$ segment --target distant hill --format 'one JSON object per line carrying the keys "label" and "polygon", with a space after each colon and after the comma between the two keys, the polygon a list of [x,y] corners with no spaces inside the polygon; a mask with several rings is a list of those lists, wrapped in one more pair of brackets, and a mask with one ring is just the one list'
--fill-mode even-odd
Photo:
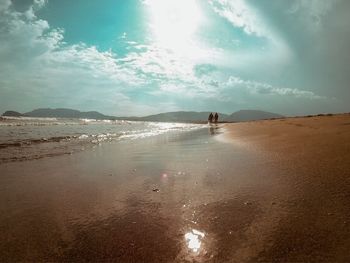
{"label": "distant hill", "polygon": [[[153,115],[143,117],[139,117],[138,120],[147,121],[171,122],[206,122],[210,113],[211,112],[203,112],[183,111],[179,111],[177,112],[170,112]],[[228,114],[218,113],[221,120],[228,117]]]}
{"label": "distant hill", "polygon": [[82,112],[76,110],[61,108],[54,109],[48,108],[40,108],[23,114],[15,111],[6,111],[6,112],[2,114],[2,116],[15,117],[32,117],[55,118],[69,118],[92,119],[97,119],[101,120],[106,119],[123,119],[117,117],[104,115],[96,111]]}
{"label": "distant hill", "polygon": [[107,119],[116,118],[114,117],[105,115],[95,111],[83,112],[76,110],[61,108],[54,109],[46,108],[42,108],[40,109],[36,109],[30,112],[25,113],[22,115],[29,117],[48,117],[69,118],[78,118],[97,119]]}
{"label": "distant hill", "polygon": [[17,117],[24,116],[20,113],[15,111],[6,111],[6,112],[2,114],[2,116],[13,117]]}
{"label": "distant hill", "polygon": [[[7,111],[2,115],[4,116],[21,117],[19,116],[30,117],[62,118],[96,119],[101,120],[119,120],[144,121],[167,122],[207,122],[210,112],[205,112],[183,111],[163,113],[141,117],[118,117],[105,115],[96,111],[82,112],[77,110],[61,108],[54,109],[48,108],[40,108],[23,114],[13,111]],[[275,118],[280,118],[284,116],[278,114],[255,110],[240,110],[230,115],[219,113],[219,121],[230,122],[236,122],[256,120]]]}
{"label": "distant hill", "polygon": [[275,118],[283,118],[284,116],[277,114],[269,112],[262,111],[256,110],[241,110],[236,112],[235,112],[230,115],[226,118],[224,119],[225,121],[234,122],[239,122],[248,121],[259,120]]}

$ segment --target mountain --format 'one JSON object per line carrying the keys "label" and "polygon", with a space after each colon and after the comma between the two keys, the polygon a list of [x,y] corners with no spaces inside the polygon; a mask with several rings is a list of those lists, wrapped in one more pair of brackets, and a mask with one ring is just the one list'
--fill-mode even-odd
{"label": "mountain", "polygon": [[15,111],[6,111],[6,112],[2,114],[2,116],[13,117],[17,117],[24,116],[20,113]]}
{"label": "mountain", "polygon": [[275,118],[283,118],[284,116],[277,114],[269,112],[262,111],[256,110],[241,110],[236,112],[235,112],[230,115],[226,118],[224,119],[225,121],[234,122],[239,122],[248,121],[259,120]]}
{"label": "mountain", "polygon": [[30,112],[24,113],[23,116],[30,117],[48,117],[53,118],[51,117],[66,118],[73,118],[92,119],[116,119],[116,118],[112,116],[108,116],[95,111],[83,112],[76,110],[61,108],[54,109],[46,108],[42,108],[40,109],[36,109]]}
{"label": "mountain", "polygon": [[[189,111],[191,112],[183,111],[180,111],[176,112],[170,112],[153,115],[142,117],[137,118],[138,120],[147,121],[171,122],[207,122],[210,112],[197,112]],[[228,117],[228,114],[218,113],[219,115],[219,119],[223,120],[223,119]]]}
{"label": "mountain", "polygon": [[[48,108],[40,108],[23,114],[13,111],[6,111],[2,116],[13,116],[20,117],[18,116],[33,117],[66,118],[93,119],[106,120],[119,120],[144,121],[167,122],[198,122],[200,123],[207,122],[210,112],[205,112],[183,111],[163,113],[141,117],[118,117],[105,115],[96,111],[82,112],[77,110],[61,108],[54,109]],[[278,114],[255,110],[240,110],[230,115],[219,113],[219,122],[236,122],[256,120],[276,118],[282,118],[283,116]]]}

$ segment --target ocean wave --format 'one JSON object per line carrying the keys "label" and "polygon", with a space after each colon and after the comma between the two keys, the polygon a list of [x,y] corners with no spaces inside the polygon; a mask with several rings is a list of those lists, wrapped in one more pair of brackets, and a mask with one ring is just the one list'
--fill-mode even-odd
{"label": "ocean wave", "polygon": [[58,136],[56,137],[46,138],[34,139],[16,140],[18,141],[6,142],[0,143],[0,148],[17,147],[26,146],[30,145],[43,143],[58,142],[65,140],[69,140],[74,137],[68,136]]}
{"label": "ocean wave", "polygon": [[30,120],[45,121],[57,121],[57,118],[51,117],[28,117],[20,116],[22,117],[8,116],[2,116],[1,119],[4,120],[9,120],[26,121]]}
{"label": "ocean wave", "polygon": [[51,118],[17,117],[10,117],[4,116],[0,118],[0,127],[3,126],[41,126],[64,125],[93,125],[97,124],[108,125],[119,125],[130,124],[134,123],[133,121],[119,120],[107,120],[85,119],[63,118]]}
{"label": "ocean wave", "polygon": [[[72,132],[75,134],[63,134],[67,132],[63,127],[63,130],[55,131],[55,133],[62,133],[62,135],[47,136],[47,135],[40,137],[40,131],[44,134],[49,132],[38,128],[40,130],[14,130],[9,132],[10,134],[3,140],[0,139],[0,148],[16,147],[27,146],[33,144],[68,141],[76,140],[93,143],[100,143],[106,141],[125,139],[137,139],[160,135],[169,132],[184,132],[200,128],[204,125],[192,124],[166,123],[149,122],[149,123],[144,122],[142,127],[132,128],[124,130],[120,130],[115,132],[106,132],[86,133]],[[18,136],[24,133],[27,138],[16,139],[14,141],[12,137],[20,137]],[[35,138],[28,138],[32,135],[38,133],[39,137],[35,136]],[[122,123],[126,123],[124,120]],[[140,126],[140,123],[136,124]]]}
{"label": "ocean wave", "polygon": [[[32,120],[18,120],[19,118],[12,118],[3,122],[9,121],[15,123],[11,125],[0,126],[0,163],[9,161],[28,160],[35,159],[47,156],[64,154],[76,152],[108,142],[113,142],[142,139],[163,134],[183,132],[199,129],[204,127],[203,125],[193,124],[169,123],[147,122],[134,122],[118,120],[114,121],[89,120],[87,123],[83,124],[83,120],[77,120],[73,121],[66,119],[63,121],[59,119],[50,119],[46,118],[37,122]],[[16,122],[20,122],[20,126],[16,126]]]}
{"label": "ocean wave", "polygon": [[124,134],[120,136],[120,139],[140,139],[159,135],[171,132],[185,132],[202,128],[206,127],[203,125],[194,124],[176,123],[165,123],[153,122],[149,122],[148,125],[148,129],[141,130],[128,133],[124,133]]}

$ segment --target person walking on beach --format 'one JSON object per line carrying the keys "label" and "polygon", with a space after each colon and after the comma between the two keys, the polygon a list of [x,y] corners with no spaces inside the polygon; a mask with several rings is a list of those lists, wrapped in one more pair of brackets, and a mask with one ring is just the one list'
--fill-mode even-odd
{"label": "person walking on beach", "polygon": [[215,121],[216,124],[218,121],[218,117],[219,119],[218,113],[216,112],[214,117]]}
{"label": "person walking on beach", "polygon": [[208,122],[211,123],[212,123],[213,119],[213,113],[210,113],[209,117],[208,118]]}

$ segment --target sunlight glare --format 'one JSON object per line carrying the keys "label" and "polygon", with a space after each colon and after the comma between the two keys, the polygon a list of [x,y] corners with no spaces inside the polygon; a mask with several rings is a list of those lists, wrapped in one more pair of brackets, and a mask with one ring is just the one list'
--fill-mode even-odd
{"label": "sunlight glare", "polygon": [[199,231],[195,229],[192,229],[192,231],[185,234],[185,239],[187,240],[188,244],[188,248],[192,250],[194,253],[198,252],[201,246],[201,241],[200,239],[204,238],[205,234],[204,233]]}
{"label": "sunlight glare", "polygon": [[191,41],[192,41],[199,26],[202,21],[202,16],[200,8],[198,5],[197,0],[146,0],[146,4],[149,6],[151,18],[151,26],[157,42],[164,47],[177,51],[185,51]]}

